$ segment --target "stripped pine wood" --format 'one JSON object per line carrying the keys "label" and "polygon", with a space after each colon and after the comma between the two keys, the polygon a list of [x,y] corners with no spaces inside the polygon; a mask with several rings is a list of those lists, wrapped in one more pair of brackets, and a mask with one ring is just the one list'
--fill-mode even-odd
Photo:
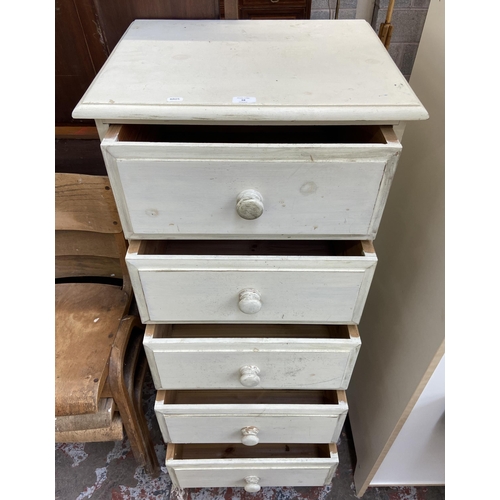
{"label": "stripped pine wood", "polygon": [[89,283],[66,283],[57,285],[55,291],[55,323],[56,327],[55,340],[56,378],[55,377],[56,416],[71,415],[97,412],[101,391],[109,371],[109,355],[125,308],[128,302],[128,296],[118,287]]}
{"label": "stripped pine wood", "polygon": [[55,174],[56,189],[55,194],[55,230],[90,231],[108,233],[120,233],[122,230],[115,202],[108,178],[104,176],[80,176],[79,181],[67,183],[67,174]]}
{"label": "stripped pine wood", "polygon": [[119,415],[115,414],[113,419],[110,425],[106,427],[85,429],[81,430],[75,430],[59,431],[55,433],[56,442],[68,443],[77,442],[95,442],[120,441],[124,439],[123,424]]}
{"label": "stripped pine wood", "polygon": [[55,424],[55,432],[60,432],[77,430],[94,429],[102,428],[111,426],[115,410],[114,400],[111,398],[101,398],[98,403],[97,413],[93,413],[77,415],[69,415],[56,417]]}
{"label": "stripped pine wood", "polygon": [[[127,315],[132,301],[132,291],[125,262],[126,246],[109,182],[107,177],[75,174],[56,174],[56,275],[55,298],[55,442],[115,441],[123,439],[125,427],[136,460],[152,475],[158,475],[158,462],[143,413],[140,395],[144,380],[146,363],[142,347],[143,328],[138,317]],[[110,277],[122,279],[117,281],[113,280],[108,285]]]}

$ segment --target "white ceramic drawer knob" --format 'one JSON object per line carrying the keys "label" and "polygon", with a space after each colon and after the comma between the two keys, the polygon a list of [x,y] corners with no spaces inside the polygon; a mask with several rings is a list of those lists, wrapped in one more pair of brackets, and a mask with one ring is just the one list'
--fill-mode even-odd
{"label": "white ceramic drawer knob", "polygon": [[259,492],[261,488],[258,482],[260,478],[256,476],[248,476],[244,478],[247,484],[243,487],[247,492],[254,493]]}
{"label": "white ceramic drawer knob", "polygon": [[251,426],[249,426],[242,429],[241,428],[242,437],[241,441],[243,445],[250,446],[254,446],[258,444],[259,443],[259,439],[257,436],[259,429],[255,427]]}
{"label": "white ceramic drawer knob", "polygon": [[260,311],[262,304],[260,294],[257,290],[253,289],[243,289],[239,294],[239,300],[238,304],[239,308],[243,313],[248,314],[254,314]]}
{"label": "white ceramic drawer knob", "polygon": [[236,205],[236,210],[239,216],[244,219],[251,220],[256,219],[262,215],[264,209],[263,198],[259,192],[252,189],[248,189],[243,191],[238,195]]}
{"label": "white ceramic drawer knob", "polygon": [[240,368],[240,382],[243,386],[248,387],[253,387],[257,386],[260,382],[260,377],[258,376],[260,373],[260,369],[256,366],[248,365]]}

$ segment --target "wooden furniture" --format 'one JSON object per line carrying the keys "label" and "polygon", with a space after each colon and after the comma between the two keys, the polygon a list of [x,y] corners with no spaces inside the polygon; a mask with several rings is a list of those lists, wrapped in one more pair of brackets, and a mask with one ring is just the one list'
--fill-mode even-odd
{"label": "wooden furniture", "polygon": [[319,486],[330,483],[339,460],[336,444],[349,405],[345,396],[361,343],[358,327],[377,261],[373,245],[401,149],[392,127],[403,120],[424,120],[428,115],[370,26],[365,21],[135,21],[73,113],[76,118],[94,118],[100,134],[102,151],[129,247],[126,258],[142,321],[147,324],[144,343],[158,395],[155,408],[167,447],[167,468],[176,487],[243,487],[251,493],[264,486]]}
{"label": "wooden furniture", "polygon": [[311,0],[219,0],[219,10],[221,19],[251,19],[255,20],[262,19],[309,19],[311,15]]}
{"label": "wooden furniture", "polygon": [[121,440],[125,429],[136,460],[155,476],[159,471],[158,463],[142,408],[142,387],[148,366],[142,346],[144,328],[137,316],[128,315],[133,294],[125,262],[126,245],[108,178],[104,176],[92,176],[60,173],[55,176],[56,235],[55,338],[56,357],[55,370],[55,442],[83,442]]}

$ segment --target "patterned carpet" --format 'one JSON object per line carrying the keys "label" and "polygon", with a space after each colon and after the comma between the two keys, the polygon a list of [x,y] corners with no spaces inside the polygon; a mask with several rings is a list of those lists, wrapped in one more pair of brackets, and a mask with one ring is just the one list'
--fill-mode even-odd
{"label": "patterned carpet", "polygon": [[[357,499],[353,479],[353,467],[354,457],[348,424],[344,428],[338,446],[340,464],[331,485],[318,488],[263,488],[257,493],[247,493],[241,488],[228,488],[196,489],[179,492],[174,490],[165,466],[165,449],[154,413],[155,391],[150,378],[144,388],[144,407],[159,461],[162,466],[160,476],[153,479],[145,474],[142,467],[137,467],[127,437],[123,441],[102,443],[60,443],[55,445],[55,500],[136,500],[300,500],[348,500]],[[399,488],[368,488],[362,500],[445,500],[445,487],[401,487]]]}

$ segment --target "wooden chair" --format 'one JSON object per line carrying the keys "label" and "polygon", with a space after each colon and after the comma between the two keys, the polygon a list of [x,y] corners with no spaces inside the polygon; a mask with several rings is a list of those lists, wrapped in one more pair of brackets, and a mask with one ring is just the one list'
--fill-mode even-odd
{"label": "wooden chair", "polygon": [[72,174],[56,174],[55,183],[56,234],[55,337],[56,358],[55,401],[55,442],[89,442],[122,440],[126,431],[135,459],[151,474],[158,475],[159,467],[142,406],[142,386],[148,367],[142,343],[144,328],[137,316],[129,314],[133,296],[129,277],[125,263],[126,243],[120,223],[113,195],[107,177]]}

